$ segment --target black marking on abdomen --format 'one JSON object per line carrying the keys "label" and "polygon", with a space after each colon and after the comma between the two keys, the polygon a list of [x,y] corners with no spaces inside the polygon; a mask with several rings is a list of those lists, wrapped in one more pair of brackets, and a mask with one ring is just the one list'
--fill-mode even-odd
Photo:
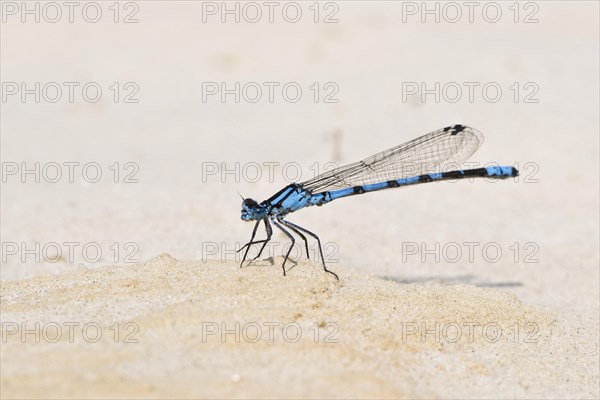
{"label": "black marking on abdomen", "polygon": [[400,186],[396,180],[389,180],[391,181],[387,181],[387,186],[390,188],[395,188]]}
{"label": "black marking on abdomen", "polygon": [[457,179],[464,178],[465,174],[464,175],[463,171],[457,170],[454,171],[442,172],[442,175],[441,173],[443,179]]}
{"label": "black marking on abdomen", "polygon": [[361,194],[365,193],[365,189],[361,186],[357,186],[353,187],[353,193],[356,194]]}
{"label": "black marking on abdomen", "polygon": [[419,175],[418,182],[420,183],[424,183],[433,181],[433,179],[430,174]]}
{"label": "black marking on abdomen", "polygon": [[485,177],[490,176],[485,168],[478,168],[476,169],[458,170],[446,172],[442,172],[442,179],[459,179],[469,177]]}
{"label": "black marking on abdomen", "polygon": [[321,201],[317,202],[316,205],[320,207],[321,206],[331,201],[331,195],[330,191],[325,191],[327,192],[322,193],[322,197]]}

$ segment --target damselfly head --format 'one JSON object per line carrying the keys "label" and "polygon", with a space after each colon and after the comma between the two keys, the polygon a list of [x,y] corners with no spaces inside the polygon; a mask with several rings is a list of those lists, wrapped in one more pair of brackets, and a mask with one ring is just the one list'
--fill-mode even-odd
{"label": "damselfly head", "polygon": [[250,198],[247,198],[242,201],[241,219],[245,221],[258,220],[265,218],[267,211],[267,207],[260,205],[254,200]]}

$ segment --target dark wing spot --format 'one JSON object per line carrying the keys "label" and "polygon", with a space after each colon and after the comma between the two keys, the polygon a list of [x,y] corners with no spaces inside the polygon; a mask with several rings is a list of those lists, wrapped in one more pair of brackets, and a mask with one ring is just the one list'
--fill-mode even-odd
{"label": "dark wing spot", "polygon": [[454,125],[452,128],[453,132],[452,130],[451,135],[455,135],[465,130],[466,128],[466,126],[462,125]]}

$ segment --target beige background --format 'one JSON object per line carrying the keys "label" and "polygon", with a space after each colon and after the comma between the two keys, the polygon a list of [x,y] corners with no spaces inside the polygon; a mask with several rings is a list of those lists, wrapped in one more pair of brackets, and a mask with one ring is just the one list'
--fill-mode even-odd
{"label": "beige background", "polygon": [[[1,242],[32,245],[56,242],[98,243],[104,254],[99,262],[87,262],[78,251],[72,263],[64,253],[42,263],[2,253],[2,329],[8,323],[97,322],[107,330],[115,322],[135,322],[140,328],[138,344],[22,342],[19,333],[2,341],[2,396],[131,396],[246,397],[250,396],[337,397],[592,397],[598,397],[599,227],[598,180],[599,38],[598,5],[594,2],[536,2],[538,23],[515,23],[511,3],[500,3],[502,17],[498,23],[487,23],[477,7],[471,24],[464,6],[462,20],[452,23],[402,14],[402,2],[339,2],[338,23],[313,23],[310,3],[301,3],[303,18],[296,24],[286,22],[276,11],[274,23],[202,21],[202,2],[139,2],[138,24],[113,23],[110,3],[100,3],[104,15],[98,24],[86,23],[76,11],[74,23],[23,22],[10,15],[1,28],[1,82],[97,82],[103,89],[102,100],[92,104],[83,100],[36,103],[13,96],[2,102],[1,153],[3,163],[98,162],[104,175],[99,183],[87,184],[77,176],[74,183],[22,182],[12,175],[2,183]],[[252,225],[240,222],[240,193],[262,201],[287,184],[282,167],[291,161],[301,166],[303,180],[313,176],[313,163],[350,162],[455,122],[481,129],[487,141],[472,159],[479,163],[518,164],[523,174],[518,181],[439,183],[355,197],[290,215],[289,219],[315,232],[336,251],[329,264],[342,278],[339,286],[322,275],[318,264],[303,261],[284,278],[279,275],[284,234],[276,233],[275,266],[266,260],[240,271],[230,250],[249,239]],[[288,343],[202,343],[198,335],[203,321],[242,323],[258,321],[336,322],[341,342],[325,349],[308,342],[296,347]],[[536,322],[544,339],[534,346],[504,340],[493,346],[484,340],[443,346],[431,338],[412,346],[400,339],[399,326],[408,321],[449,322],[456,322]],[[290,104],[277,95],[274,102],[202,101],[202,82],[296,82],[304,89],[300,102]],[[496,82],[504,91],[498,103],[486,102],[478,89],[471,103],[464,92],[459,102],[402,100],[403,83]],[[429,248],[457,243],[464,253],[458,262],[402,254],[408,242]],[[258,163],[264,167],[259,182],[229,175],[202,176],[209,163],[230,168]],[[134,81],[139,87],[136,104],[114,103],[109,85]],[[109,165],[137,163],[139,183],[113,183]],[[337,103],[314,102],[309,88],[314,82],[338,84]],[[503,249],[499,262],[488,262],[480,248],[490,243]],[[132,241],[139,249],[133,256],[145,265],[124,262],[124,244]],[[537,84],[536,103],[523,103],[527,81]],[[467,241],[479,244],[473,260],[467,259]],[[517,81],[522,89],[516,104],[510,88]],[[264,163],[280,163],[271,180]],[[327,363],[327,373],[318,375],[314,364]],[[519,20],[535,9],[520,6]],[[116,242],[121,251],[116,261],[110,246]],[[515,263],[514,242],[521,249]],[[524,257],[536,250],[529,264]]]}

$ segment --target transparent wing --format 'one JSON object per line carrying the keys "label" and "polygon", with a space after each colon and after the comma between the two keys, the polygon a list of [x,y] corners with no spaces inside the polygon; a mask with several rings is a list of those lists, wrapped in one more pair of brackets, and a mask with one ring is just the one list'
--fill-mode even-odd
{"label": "transparent wing", "polygon": [[447,164],[460,164],[470,157],[480,146],[484,140],[483,135],[475,129],[464,125],[454,125],[430,133],[405,143],[371,156],[363,160],[334,169],[299,184],[312,193],[316,193],[362,185],[406,178],[440,171]]}

